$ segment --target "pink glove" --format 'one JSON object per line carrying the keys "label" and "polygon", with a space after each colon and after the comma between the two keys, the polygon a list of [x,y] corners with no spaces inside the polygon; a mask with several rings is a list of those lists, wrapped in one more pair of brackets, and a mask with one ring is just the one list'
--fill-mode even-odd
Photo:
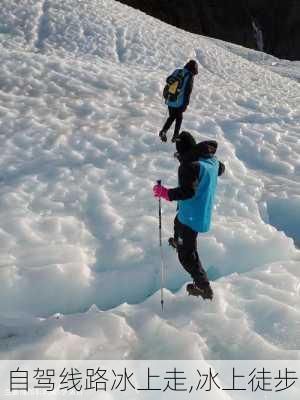
{"label": "pink glove", "polygon": [[155,185],[153,188],[153,193],[155,197],[160,197],[168,201],[170,201],[168,194],[168,189],[163,186],[159,185]]}

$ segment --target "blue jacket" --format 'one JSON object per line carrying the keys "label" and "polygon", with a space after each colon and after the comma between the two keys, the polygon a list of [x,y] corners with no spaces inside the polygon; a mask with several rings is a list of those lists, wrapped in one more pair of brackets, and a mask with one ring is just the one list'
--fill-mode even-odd
{"label": "blue jacket", "polygon": [[201,159],[198,161],[200,169],[199,170],[199,177],[194,196],[190,199],[178,201],[178,218],[181,223],[186,225],[196,232],[207,232],[210,228],[215,195],[217,184],[217,180],[219,172],[219,162],[215,156],[211,158]]}
{"label": "blue jacket", "polygon": [[[193,74],[186,68],[183,69],[184,73],[183,83],[178,97],[176,101],[169,101],[171,100],[166,101],[166,103],[169,107],[173,108],[177,108],[186,107],[189,103],[190,93],[191,95],[193,84]],[[176,69],[167,79],[167,83],[169,78],[177,75],[182,69]]]}

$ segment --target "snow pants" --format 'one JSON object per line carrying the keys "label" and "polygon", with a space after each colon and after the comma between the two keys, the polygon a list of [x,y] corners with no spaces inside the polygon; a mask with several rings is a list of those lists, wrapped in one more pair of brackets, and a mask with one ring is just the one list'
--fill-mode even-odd
{"label": "snow pants", "polygon": [[197,286],[202,287],[206,285],[209,285],[209,281],[206,272],[203,267],[199,258],[197,250],[197,238],[198,232],[194,231],[186,225],[180,223],[176,215],[174,222],[174,238],[177,244],[177,251],[179,260],[184,269],[190,274]]}
{"label": "snow pants", "polygon": [[162,129],[163,131],[167,132],[176,119],[174,133],[175,136],[179,135],[179,133],[183,118],[183,112],[182,108],[178,108],[168,107],[169,112],[169,116]]}

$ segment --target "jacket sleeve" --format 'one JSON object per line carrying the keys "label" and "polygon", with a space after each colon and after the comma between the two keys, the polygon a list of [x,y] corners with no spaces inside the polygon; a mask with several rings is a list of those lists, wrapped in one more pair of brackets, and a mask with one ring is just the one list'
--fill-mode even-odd
{"label": "jacket sleeve", "polygon": [[188,106],[190,99],[191,94],[193,89],[193,83],[194,79],[192,75],[191,75],[188,80],[187,85],[185,89],[184,97],[183,108],[186,108]]}
{"label": "jacket sleeve", "polygon": [[197,164],[190,163],[188,164],[182,164],[179,166],[178,175],[179,185],[177,188],[169,189],[168,194],[170,201],[186,200],[192,198],[195,194],[198,182],[199,172],[200,166]]}

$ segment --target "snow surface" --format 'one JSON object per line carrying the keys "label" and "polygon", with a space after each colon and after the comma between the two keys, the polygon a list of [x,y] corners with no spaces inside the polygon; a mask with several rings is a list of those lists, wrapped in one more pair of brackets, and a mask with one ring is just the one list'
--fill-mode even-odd
{"label": "snow surface", "polygon": [[[111,0],[17,0],[2,0],[0,15],[0,141],[0,280],[0,357],[9,359],[300,359],[300,252],[300,220],[300,91],[297,80],[300,75],[299,63],[291,63],[238,46],[184,32]],[[211,278],[215,296],[213,303],[186,296],[185,284],[190,278],[180,266],[175,253],[165,245],[166,276],[165,311],[160,310],[160,265],[158,239],[157,201],[152,197],[151,188],[159,177],[166,186],[175,187],[177,182],[177,163],[172,156],[174,149],[172,143],[162,144],[157,135],[166,114],[161,94],[166,74],[190,58],[198,59],[200,66],[189,109],[185,114],[183,128],[192,132],[197,140],[214,139],[219,143],[218,155],[228,169],[219,183],[212,230],[198,239],[199,252]],[[176,205],[163,203],[163,234],[165,241],[171,234]]]}

